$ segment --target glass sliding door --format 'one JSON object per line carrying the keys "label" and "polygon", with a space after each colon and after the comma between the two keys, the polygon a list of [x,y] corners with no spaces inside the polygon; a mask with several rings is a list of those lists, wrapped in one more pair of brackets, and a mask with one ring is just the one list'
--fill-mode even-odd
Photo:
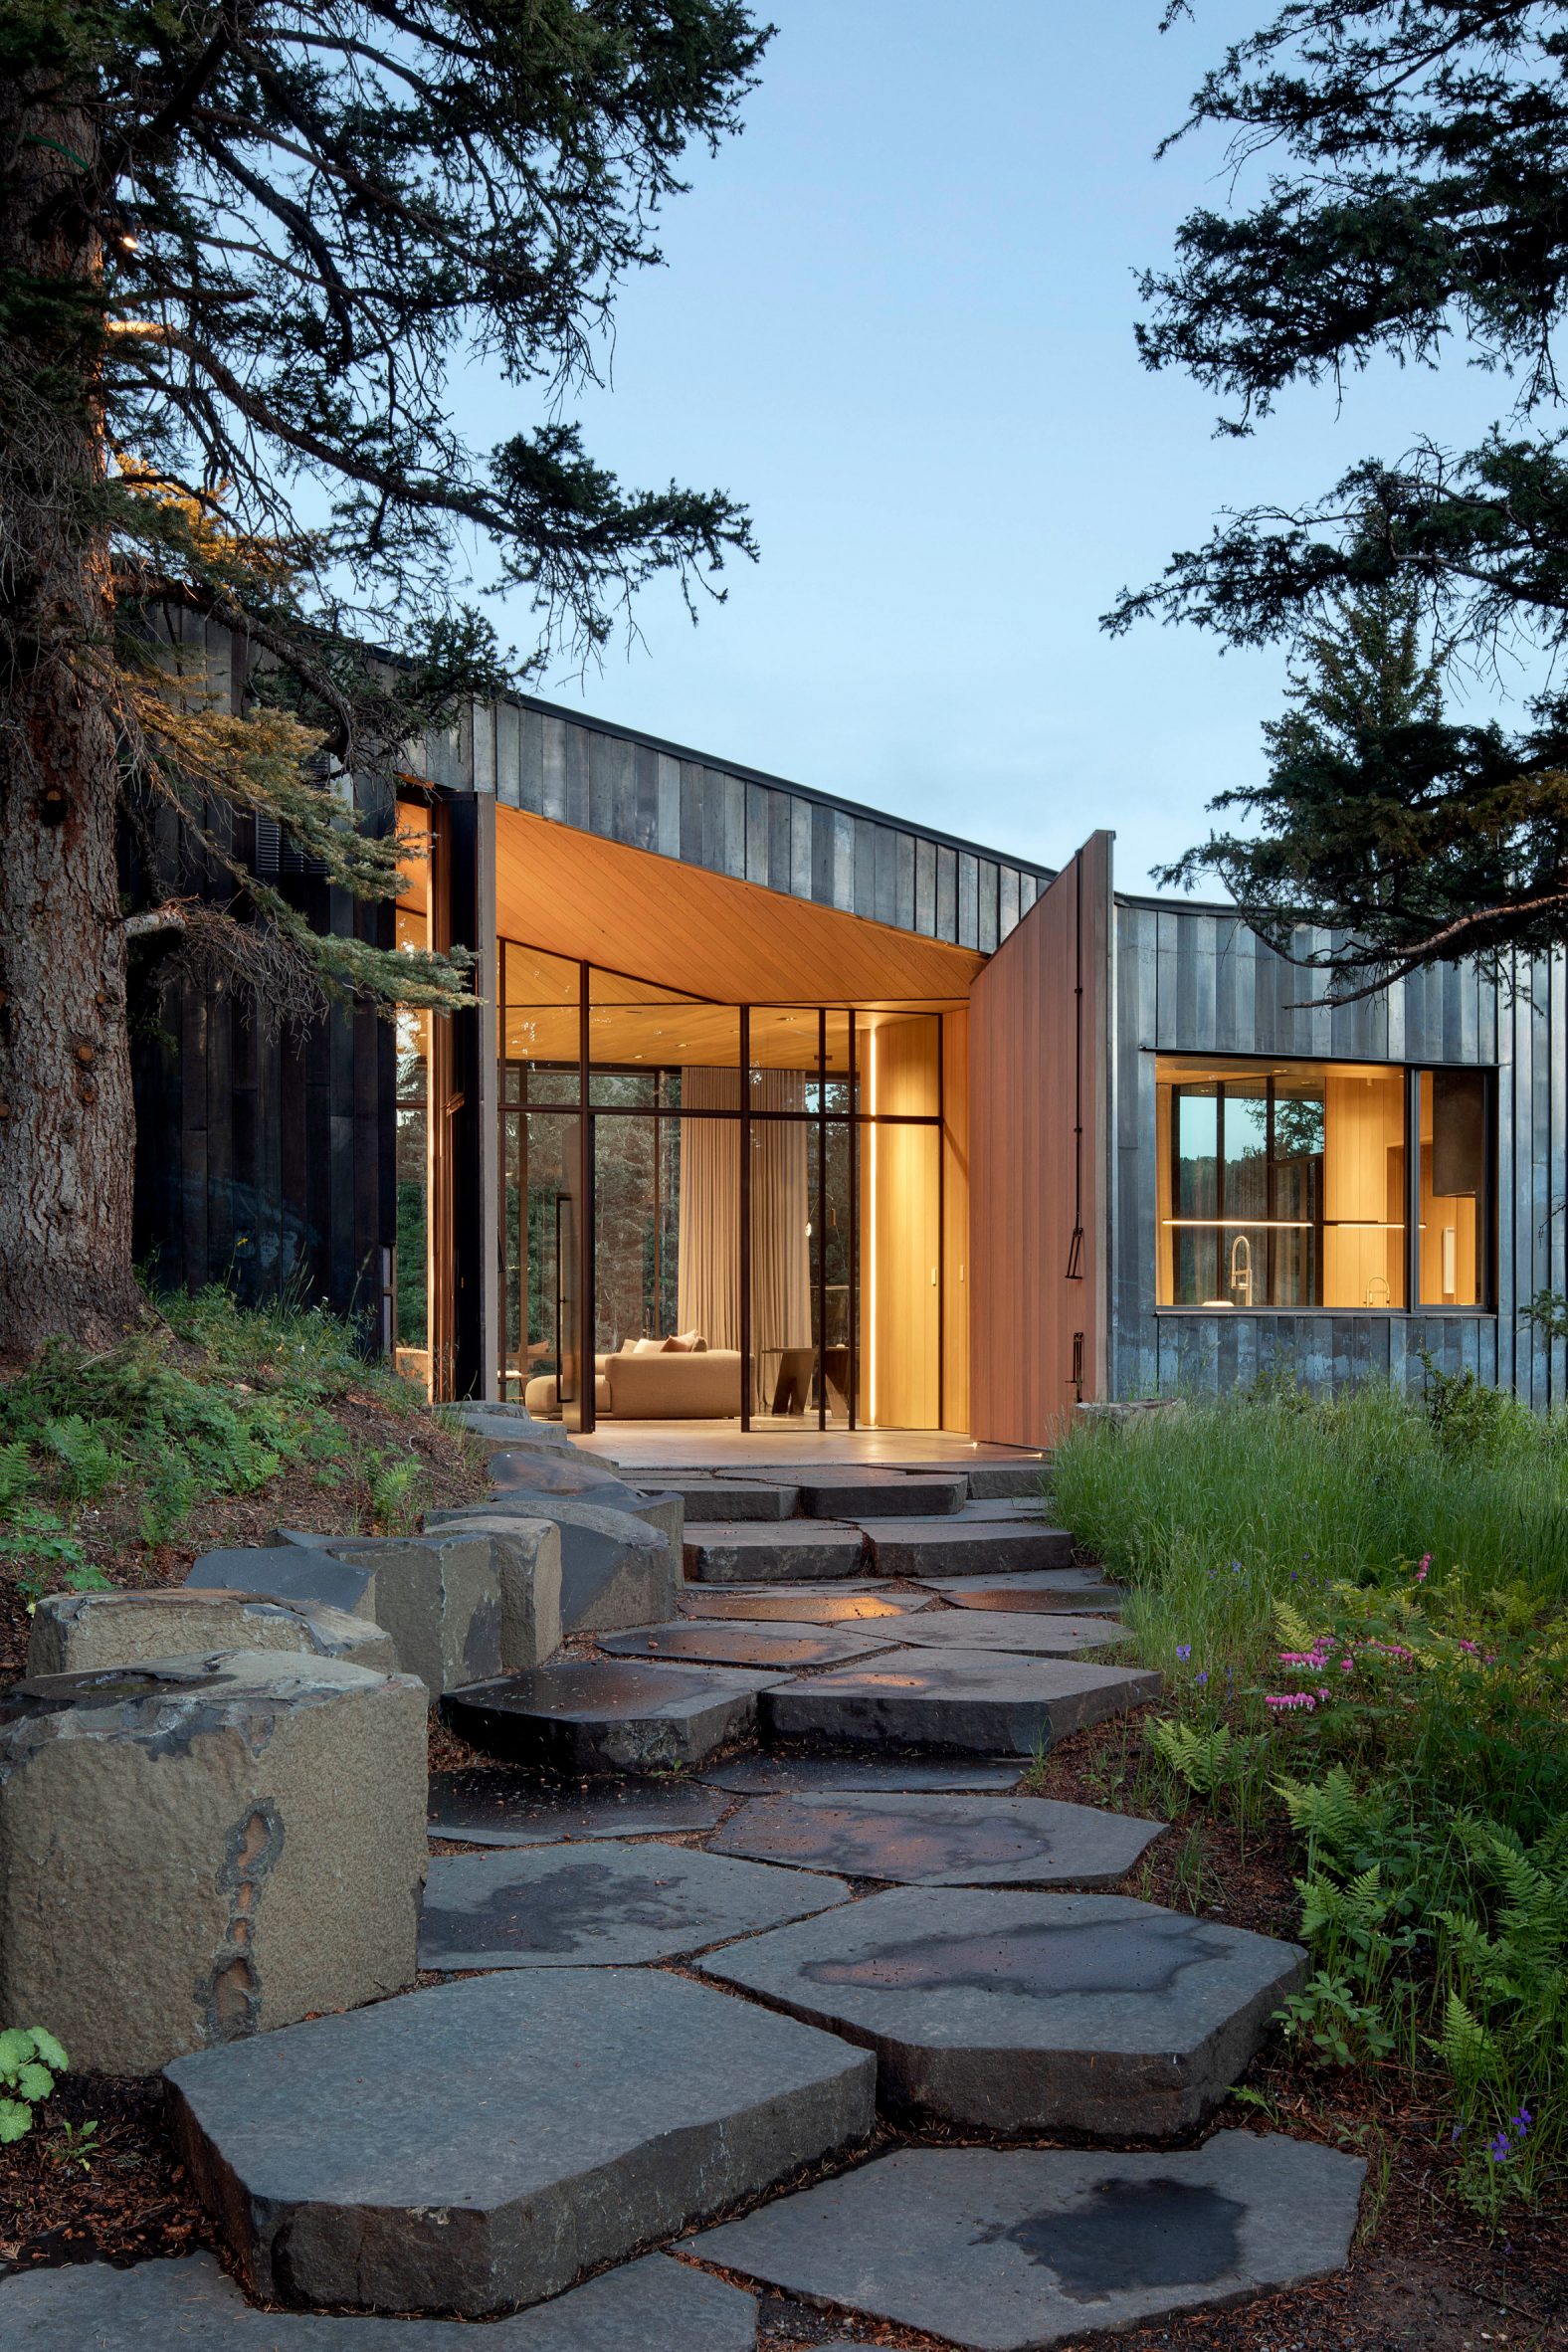
{"label": "glass sliding door", "polygon": [[600,1420],[733,1419],[769,1427],[938,1426],[940,1416],[941,1276],[940,1019],[926,1014],[805,1005],[723,1006],[506,941],[501,942],[501,1389],[534,1411],[586,1429]]}
{"label": "glass sliding door", "polygon": [[500,947],[501,1135],[499,1139],[501,1230],[500,1394],[577,1429],[585,1426],[584,1399],[591,1377],[586,1360],[582,1274],[586,1177],[580,1095],[581,969],[577,964],[502,940]]}

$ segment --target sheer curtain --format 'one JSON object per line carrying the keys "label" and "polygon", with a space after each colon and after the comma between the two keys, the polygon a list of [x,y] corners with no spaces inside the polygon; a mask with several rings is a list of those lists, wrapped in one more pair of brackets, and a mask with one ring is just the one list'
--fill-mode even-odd
{"label": "sheer curtain", "polygon": [[[679,1329],[699,1331],[710,1348],[738,1349],[740,1340],[738,1274],[739,1245],[739,1122],[732,1118],[683,1117],[680,1123],[678,1265]],[[688,1067],[682,1070],[681,1096],[683,1108],[739,1110],[738,1073],[734,1070]]]}
{"label": "sheer curtain", "polygon": [[[777,1350],[812,1345],[809,1154],[813,1131],[805,1118],[759,1119],[751,1125],[752,1349],[762,1383],[776,1370]],[[681,1124],[678,1288],[680,1328],[699,1330],[710,1347],[739,1347],[739,1122],[728,1118],[683,1117]],[[681,1100],[684,1109],[739,1109],[738,1074],[732,1069],[683,1068]],[[806,1080],[798,1072],[761,1072],[753,1088],[752,1105],[756,1110],[804,1112]]]}

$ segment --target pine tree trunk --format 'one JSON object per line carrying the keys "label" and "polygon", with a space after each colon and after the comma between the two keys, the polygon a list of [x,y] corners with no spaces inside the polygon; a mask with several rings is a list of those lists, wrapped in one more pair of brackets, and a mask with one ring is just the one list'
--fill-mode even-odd
{"label": "pine tree trunk", "polygon": [[[103,461],[95,400],[96,351],[89,316],[75,322],[59,303],[37,310],[0,354],[0,1354],[26,1353],[57,1332],[97,1347],[111,1341],[139,1311],[130,1245],[134,1124],[125,1012],[126,950],[115,872],[118,764],[111,691],[107,555],[97,498]],[[51,207],[92,133],[85,112],[33,106],[14,85],[1,127],[6,167],[0,199],[0,266],[91,295],[98,253],[91,225]],[[42,370],[80,391],[44,396]]]}

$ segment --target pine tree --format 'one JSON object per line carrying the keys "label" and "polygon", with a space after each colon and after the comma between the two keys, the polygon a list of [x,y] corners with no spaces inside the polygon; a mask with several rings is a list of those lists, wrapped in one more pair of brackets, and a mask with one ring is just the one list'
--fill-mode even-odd
{"label": "pine tree", "polygon": [[[332,988],[440,1006],[464,1001],[459,966],[316,937],[235,852],[234,817],[267,816],[357,896],[395,893],[394,780],[405,745],[471,692],[494,691],[509,673],[487,623],[447,586],[478,542],[497,579],[531,593],[539,630],[520,672],[555,648],[602,646],[644,581],[672,573],[691,601],[751,539],[745,512],[716,490],[628,490],[590,459],[561,401],[594,372],[618,285],[660,258],[653,231],[687,147],[732,133],[767,35],[735,0],[0,0],[0,1348],[28,1347],[57,1330],[102,1342],[137,1311],[130,1249],[131,1100],[125,1006],[129,943],[165,940],[299,1014]],[[452,419],[450,370],[475,361],[506,382],[525,421],[490,451],[472,449]],[[187,617],[224,624],[246,649],[236,708],[181,652]],[[158,851],[172,810],[187,860],[225,887],[193,893]]]}
{"label": "pine tree", "polygon": [[[1568,214],[1560,199],[1568,132],[1568,7],[1524,0],[1462,8],[1447,0],[1289,0],[1204,79],[1178,137],[1220,131],[1240,188],[1266,157],[1267,183],[1236,213],[1198,209],[1180,225],[1172,267],[1145,275],[1138,347],[1150,369],[1181,368],[1227,400],[1223,431],[1259,431],[1285,386],[1337,386],[1380,356],[1420,369],[1468,357],[1510,384],[1511,407],[1476,448],[1456,452],[1419,437],[1405,454],[1362,461],[1321,496],[1293,508],[1262,505],[1227,519],[1201,547],[1174,556],[1159,582],[1121,597],[1104,624],[1117,632],[1144,616],[1193,622],[1234,646],[1281,643],[1313,660],[1328,628],[1377,628],[1379,614],[1438,650],[1435,680],[1477,664],[1505,685],[1510,654],[1551,665],[1568,646],[1568,473],[1557,350],[1568,302]],[[1178,863],[1166,880],[1217,871],[1277,942],[1294,914],[1344,934],[1319,956],[1336,995],[1356,994],[1432,963],[1547,951],[1568,941],[1568,694],[1551,682],[1513,727],[1450,724],[1434,702],[1341,711],[1314,737],[1299,701],[1272,734],[1269,782],[1215,804],[1249,807],[1262,823],[1255,841],[1217,833]],[[1356,658],[1381,659],[1370,636]],[[1390,639],[1388,681],[1401,670]]]}

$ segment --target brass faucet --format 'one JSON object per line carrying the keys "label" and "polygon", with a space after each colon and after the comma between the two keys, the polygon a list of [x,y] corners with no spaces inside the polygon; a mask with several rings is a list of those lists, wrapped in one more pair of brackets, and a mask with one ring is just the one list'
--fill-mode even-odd
{"label": "brass faucet", "polygon": [[1250,1240],[1246,1235],[1238,1234],[1234,1239],[1230,1256],[1230,1288],[1234,1299],[1239,1289],[1241,1294],[1240,1303],[1249,1308],[1253,1305],[1254,1278],[1252,1254]]}

